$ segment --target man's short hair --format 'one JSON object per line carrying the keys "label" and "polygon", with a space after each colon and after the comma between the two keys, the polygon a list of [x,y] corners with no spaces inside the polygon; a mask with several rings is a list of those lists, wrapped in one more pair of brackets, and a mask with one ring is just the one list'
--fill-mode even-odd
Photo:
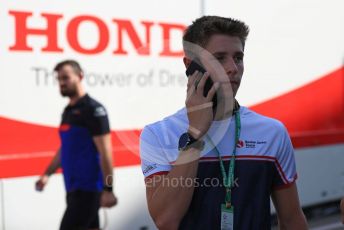
{"label": "man's short hair", "polygon": [[60,62],[55,66],[54,71],[58,72],[59,71],[66,65],[69,65],[74,69],[75,73],[80,74],[83,72],[83,71],[80,65],[77,61],[73,60],[65,60]]}
{"label": "man's short hair", "polygon": [[217,34],[227,35],[231,36],[238,37],[242,43],[243,47],[245,46],[245,42],[249,32],[249,27],[243,22],[232,18],[228,18],[216,16],[204,16],[197,19],[189,26],[187,28],[184,33],[183,38],[183,46],[185,53],[187,50],[187,42],[191,43],[196,44],[204,48],[207,44],[211,36]]}

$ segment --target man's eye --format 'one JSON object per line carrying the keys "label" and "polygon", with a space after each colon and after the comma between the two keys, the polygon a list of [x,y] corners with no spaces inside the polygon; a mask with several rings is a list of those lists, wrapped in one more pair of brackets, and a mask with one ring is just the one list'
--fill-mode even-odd
{"label": "man's eye", "polygon": [[217,56],[216,59],[221,62],[222,61],[226,58],[223,56]]}
{"label": "man's eye", "polygon": [[236,63],[239,63],[243,61],[243,56],[236,56],[233,58]]}

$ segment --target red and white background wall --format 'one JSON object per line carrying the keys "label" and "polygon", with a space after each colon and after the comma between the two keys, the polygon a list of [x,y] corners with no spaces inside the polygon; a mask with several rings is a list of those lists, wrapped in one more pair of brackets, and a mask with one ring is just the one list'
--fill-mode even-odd
{"label": "red and white background wall", "polygon": [[44,193],[37,193],[34,189],[34,182],[44,170],[59,145],[58,130],[61,113],[68,100],[60,97],[57,84],[51,71],[57,62],[69,58],[77,59],[85,70],[84,85],[89,93],[105,105],[110,117],[115,162],[116,192],[120,202],[115,208],[101,212],[101,224],[109,229],[139,229],[143,227],[154,228],[146,207],[144,184],[139,164],[138,149],[139,134],[144,125],[160,119],[182,107],[184,103],[186,82],[181,39],[183,29],[201,14],[233,17],[243,20],[250,26],[251,30],[245,49],[245,72],[237,98],[241,104],[263,114],[279,119],[287,126],[295,148],[299,178],[298,183],[302,205],[307,206],[336,199],[344,195],[344,63],[344,17],[341,11],[344,6],[341,0],[327,1],[277,1],[267,0],[256,2],[250,1],[198,0],[180,1],[97,1],[17,1],[0,2],[0,89],[0,184],[1,188],[0,229],[57,229],[65,207],[63,181],[60,173],[52,177]]}

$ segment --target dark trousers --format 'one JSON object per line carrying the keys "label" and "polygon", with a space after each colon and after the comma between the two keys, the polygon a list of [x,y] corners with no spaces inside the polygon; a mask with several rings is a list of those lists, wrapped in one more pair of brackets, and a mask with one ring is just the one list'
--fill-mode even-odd
{"label": "dark trousers", "polygon": [[76,190],[77,191],[67,192],[67,207],[61,222],[60,230],[85,230],[95,228],[99,228],[99,217],[98,212],[100,205],[100,192],[95,192]]}

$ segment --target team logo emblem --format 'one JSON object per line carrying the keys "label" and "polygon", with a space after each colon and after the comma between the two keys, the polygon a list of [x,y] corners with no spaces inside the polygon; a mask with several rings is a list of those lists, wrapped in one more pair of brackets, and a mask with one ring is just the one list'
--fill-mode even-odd
{"label": "team logo emblem", "polygon": [[242,140],[238,140],[237,144],[237,148],[241,148],[244,147],[244,142]]}

